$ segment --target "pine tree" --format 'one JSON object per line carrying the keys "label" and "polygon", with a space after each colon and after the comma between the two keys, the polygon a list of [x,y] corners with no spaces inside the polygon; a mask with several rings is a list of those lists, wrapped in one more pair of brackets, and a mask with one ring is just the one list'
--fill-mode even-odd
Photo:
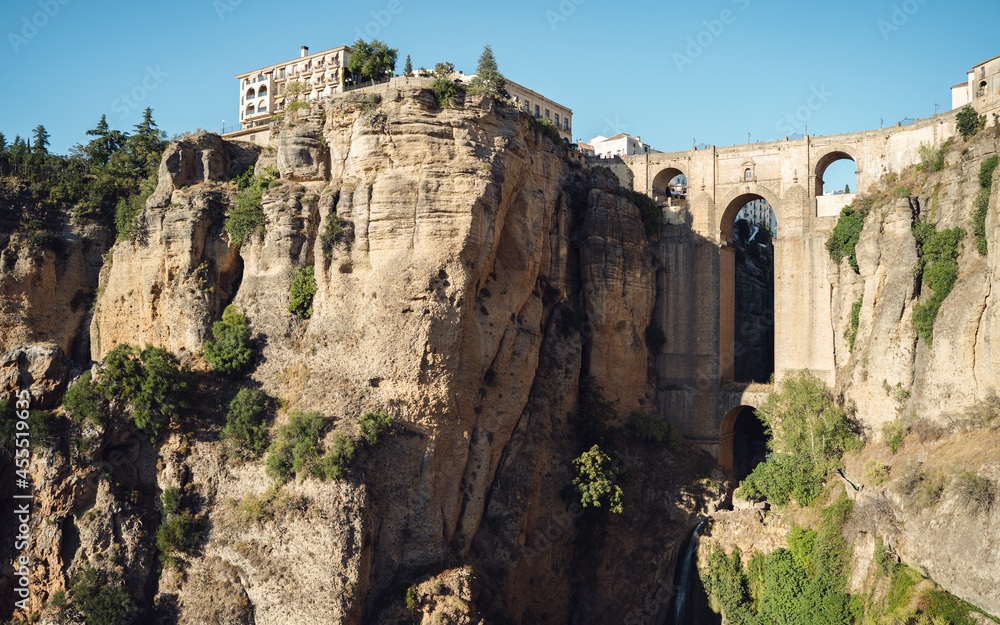
{"label": "pine tree", "polygon": [[409,53],[406,58],[404,69],[404,76],[409,77],[413,76],[414,74],[410,56]]}
{"label": "pine tree", "polygon": [[848,183],[846,186],[845,184],[845,194],[849,194],[851,193],[850,186]]}
{"label": "pine tree", "polygon": [[478,63],[477,75],[472,82],[472,86],[492,94],[499,97],[509,97],[506,87],[506,81],[502,74],[499,72],[497,64],[490,45],[487,42]]}
{"label": "pine tree", "polygon": [[120,131],[110,129],[105,116],[103,114],[96,128],[86,131],[86,135],[96,137],[81,149],[91,163],[103,165],[107,164],[113,154],[121,148],[126,142],[128,135]]}
{"label": "pine tree", "polygon": [[49,145],[49,134],[46,130],[43,125],[39,124],[33,131],[34,135],[34,145],[33,152],[45,154],[48,153],[47,148]]}
{"label": "pine tree", "polygon": [[1,131],[0,133],[0,153],[5,152],[7,144],[6,143],[6,139],[3,133]]}

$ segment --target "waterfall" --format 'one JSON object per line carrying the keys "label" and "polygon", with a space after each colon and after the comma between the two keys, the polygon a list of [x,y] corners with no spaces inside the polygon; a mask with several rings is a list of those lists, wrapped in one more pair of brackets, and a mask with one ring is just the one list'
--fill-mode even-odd
{"label": "waterfall", "polygon": [[681,567],[677,593],[675,600],[674,618],[673,621],[674,625],[684,625],[688,598],[690,593],[691,579],[693,568],[697,558],[697,554],[699,539],[699,534],[704,522],[700,522],[695,528],[690,538],[688,548],[684,556]]}

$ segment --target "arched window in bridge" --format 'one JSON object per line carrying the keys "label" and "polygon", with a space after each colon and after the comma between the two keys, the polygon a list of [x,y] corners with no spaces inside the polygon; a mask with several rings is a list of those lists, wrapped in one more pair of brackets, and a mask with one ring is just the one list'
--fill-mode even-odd
{"label": "arched window in bridge", "polygon": [[753,175],[752,171],[750,168],[746,168],[744,174],[744,180],[747,181],[752,181]]}

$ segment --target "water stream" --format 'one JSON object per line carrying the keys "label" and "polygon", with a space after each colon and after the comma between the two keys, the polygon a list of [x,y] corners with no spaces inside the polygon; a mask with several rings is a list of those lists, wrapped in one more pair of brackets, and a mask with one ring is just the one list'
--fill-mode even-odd
{"label": "water stream", "polygon": [[695,528],[689,541],[688,548],[682,561],[675,603],[673,625],[684,625],[686,621],[686,614],[692,581],[692,576],[697,556],[699,537],[703,522],[700,522]]}

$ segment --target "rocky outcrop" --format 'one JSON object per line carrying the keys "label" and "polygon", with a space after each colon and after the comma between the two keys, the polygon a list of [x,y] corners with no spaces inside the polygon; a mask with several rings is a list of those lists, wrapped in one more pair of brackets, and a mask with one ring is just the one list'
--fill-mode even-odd
{"label": "rocky outcrop", "polygon": [[[395,433],[375,450],[365,450],[345,481],[288,483],[275,492],[260,462],[235,462],[221,454],[216,431],[232,390],[205,375],[194,415],[155,447],[141,446],[123,483],[150,512],[141,520],[147,534],[162,520],[155,500],[176,487],[191,501],[206,530],[193,555],[181,555],[182,569],[151,578],[149,552],[129,552],[127,585],[143,611],[180,622],[390,622],[405,606],[399,585],[418,584],[425,619],[602,622],[643,603],[672,573],[677,547],[703,501],[720,495],[689,487],[702,456],[690,450],[682,460],[655,444],[623,441],[618,463],[635,478],[622,486],[631,505],[623,518],[608,518],[570,506],[571,459],[581,452],[568,414],[575,411],[580,380],[591,376],[624,415],[634,408],[655,411],[645,335],[655,298],[653,251],[638,213],[609,171],[581,169],[519,112],[482,96],[470,96],[442,111],[429,91],[387,89],[373,119],[361,94],[342,97],[274,132],[274,151],[264,153],[208,135],[171,145],[164,156],[157,189],[146,205],[137,237],[117,244],[100,274],[100,294],[90,327],[90,356],[99,361],[118,343],[161,345],[203,368],[197,356],[224,307],[231,302],[250,320],[259,353],[251,382],[282,402],[278,425],[294,410],[320,410],[342,432],[357,436],[357,417],[364,411],[387,410],[395,419]],[[101,487],[103,476],[61,467],[61,484],[88,484],[66,492],[47,473],[40,485],[66,520],[36,556],[48,562],[42,586],[48,593],[64,586],[67,574],[139,540],[127,489]],[[274,166],[282,178],[260,201],[267,226],[235,249],[223,229],[236,189],[225,181],[255,161],[257,174]],[[317,284],[311,320],[288,313],[290,281],[297,269],[313,265]],[[90,460],[99,464],[125,444],[107,433]],[[82,516],[98,499],[107,516]],[[474,567],[476,584],[465,584],[465,564]],[[326,235],[334,223],[342,232],[335,240]]]}
{"label": "rocky outcrop", "polygon": [[[962,150],[955,148],[947,155],[947,166],[942,172],[915,174],[910,198],[897,198],[876,206],[867,218],[857,246],[858,274],[844,262],[838,267],[832,264],[829,271],[833,290],[834,327],[837,338],[838,385],[846,402],[854,407],[860,419],[876,429],[881,423],[912,413],[944,424],[997,391],[1000,368],[1000,351],[992,344],[1000,308],[992,294],[1000,251],[1000,233],[995,224],[1000,188],[995,179],[986,222],[988,254],[982,258],[976,248],[972,222],[973,200],[978,192],[978,174],[981,163],[996,151],[992,138],[982,137]],[[967,234],[961,246],[958,280],[941,307],[934,324],[932,344],[918,338],[912,322],[914,304],[923,300],[912,272],[919,256],[912,228],[915,219],[931,220],[939,229],[963,227]],[[853,353],[842,335],[849,325],[852,305],[863,296],[859,326]]]}

